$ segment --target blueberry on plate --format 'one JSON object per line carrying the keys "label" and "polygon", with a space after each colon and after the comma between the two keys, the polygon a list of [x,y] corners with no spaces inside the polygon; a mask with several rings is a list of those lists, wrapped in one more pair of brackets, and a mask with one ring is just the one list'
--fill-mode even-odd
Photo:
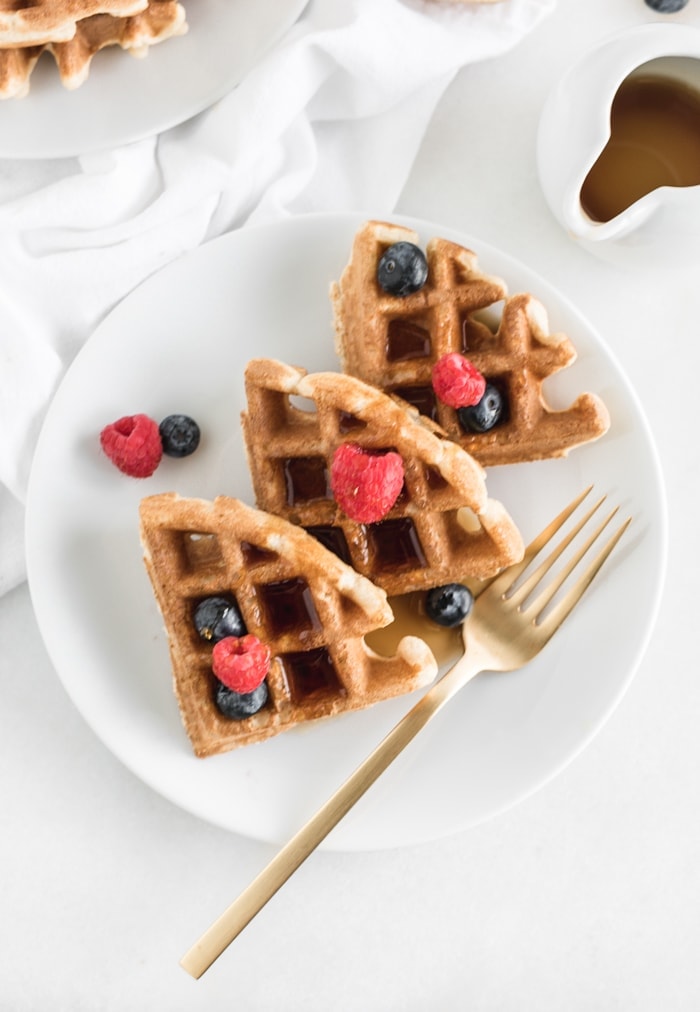
{"label": "blueberry on plate", "polygon": [[380,287],[389,294],[396,296],[403,297],[419,290],[425,284],[428,274],[428,264],[422,251],[413,243],[402,241],[387,248],[379,261],[377,272],[377,280]]}
{"label": "blueberry on plate", "polygon": [[256,689],[249,693],[237,693],[219,681],[215,691],[215,703],[220,712],[226,717],[232,719],[244,719],[256,713],[265,706],[268,699],[267,681],[263,681]]}
{"label": "blueberry on plate", "polygon": [[470,612],[473,604],[473,596],[467,587],[458,583],[452,583],[433,588],[427,593],[425,603],[426,613],[435,623],[448,628],[452,628],[462,624]]}
{"label": "blueberry on plate", "polygon": [[477,404],[459,409],[457,413],[460,424],[467,431],[482,433],[489,431],[497,424],[503,415],[504,407],[504,399],[497,387],[492,384],[487,383],[483,396]]}
{"label": "blueberry on plate", "polygon": [[648,7],[657,12],[662,13],[675,13],[683,9],[687,4],[688,0],[645,0]]}
{"label": "blueberry on plate", "polygon": [[198,447],[200,440],[200,429],[197,423],[189,416],[182,414],[172,414],[163,419],[159,426],[159,430],[164,453],[169,456],[179,458],[192,454]]}
{"label": "blueberry on plate", "polygon": [[201,638],[213,643],[230,636],[240,637],[245,635],[247,631],[245,624],[237,605],[232,599],[219,596],[213,596],[204,599],[196,606],[193,617],[195,627]]}

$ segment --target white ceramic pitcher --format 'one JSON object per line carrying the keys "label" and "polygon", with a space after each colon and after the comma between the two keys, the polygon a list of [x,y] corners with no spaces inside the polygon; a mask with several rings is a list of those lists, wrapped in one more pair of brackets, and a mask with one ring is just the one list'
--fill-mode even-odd
{"label": "white ceramic pitcher", "polygon": [[700,186],[662,186],[646,194],[609,221],[599,222],[586,215],[579,195],[585,179],[610,137],[610,108],[620,84],[633,72],[679,78],[700,92],[700,30],[683,25],[652,23],[609,37],[568,70],[547,99],[540,120],[537,142],[537,157],[541,186],[551,210],[570,235],[592,252],[612,262],[634,266],[675,267],[700,260]]}

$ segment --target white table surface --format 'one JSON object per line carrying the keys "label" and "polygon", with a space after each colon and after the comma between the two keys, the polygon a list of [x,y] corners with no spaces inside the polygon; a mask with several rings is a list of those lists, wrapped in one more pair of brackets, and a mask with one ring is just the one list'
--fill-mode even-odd
{"label": "white table surface", "polygon": [[38,636],[26,585],[0,600],[0,798],[0,1010],[103,1011],[245,1010],[403,1012],[470,1009],[474,1012],[666,1012],[699,1008],[700,809],[696,782],[700,759],[700,681],[697,660],[697,576],[700,482],[695,380],[700,374],[700,287],[694,270],[673,276],[636,275],[604,264],[574,246],[547,211],[536,177],[534,142],[540,109],[550,86],[578,55],[611,30],[657,19],[700,24],[700,0],[672,19],[654,14],[639,0],[559,0],[557,11],[511,54],[463,70],[438,108],[397,210],[464,229],[528,262],[574,302],[609,342],[639,393],[656,438],[665,475],[670,515],[670,555],[666,591],[652,640],[629,692],[597,738],[567,769],[533,797],[495,820],[440,842],[373,854],[316,853],[200,982],[192,980],[177,964],[184,950],[273,854],[273,848],[213,828],[157,796],[124,768],[93,735],[67,698]]}

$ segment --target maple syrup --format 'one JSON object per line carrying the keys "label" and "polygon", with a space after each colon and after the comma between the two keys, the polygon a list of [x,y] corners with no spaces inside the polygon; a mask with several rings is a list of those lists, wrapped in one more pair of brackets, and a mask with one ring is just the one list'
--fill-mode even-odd
{"label": "maple syrup", "polygon": [[225,565],[218,538],[215,534],[208,532],[202,533],[190,532],[183,538],[183,560],[187,569],[193,572],[206,569],[222,567]]}
{"label": "maple syrup", "polygon": [[287,504],[291,506],[304,501],[326,500],[331,498],[330,478],[327,469],[325,459],[320,457],[297,457],[286,459],[283,464]]}
{"label": "maple syrup", "polygon": [[397,568],[424,568],[427,563],[419,537],[412,519],[408,517],[400,517],[368,525],[367,530],[367,538],[374,558],[375,568],[380,572],[392,571]]}
{"label": "maple syrup", "polygon": [[246,567],[249,568],[256,566],[263,565],[277,558],[276,553],[245,541],[240,541],[241,550]]}
{"label": "maple syrup", "polygon": [[338,420],[338,429],[340,433],[345,434],[361,429],[366,428],[367,423],[348,412],[340,410]]}
{"label": "maple syrup", "polygon": [[348,565],[352,565],[352,561],[348,545],[344,533],[341,528],[330,525],[316,525],[305,527],[306,531],[314,537],[326,548]]}
{"label": "maple syrup", "polygon": [[311,650],[284,654],[279,656],[290,697],[297,704],[310,696],[331,693],[338,695],[345,695],[346,691],[339,681],[330,655],[326,647],[322,647]]}
{"label": "maple syrup", "polygon": [[397,387],[390,391],[400,397],[417,409],[419,413],[426,416],[432,420],[437,422],[437,400],[432,386],[415,385],[411,386]]}
{"label": "maple syrup", "polygon": [[307,633],[320,631],[322,627],[316,610],[311,592],[306,581],[301,578],[293,578],[257,586],[257,590],[265,606],[269,623],[274,635],[279,637],[287,633],[296,633],[300,639],[304,639]]}
{"label": "maple syrup", "polygon": [[581,206],[591,219],[601,222],[609,221],[647,193],[661,186],[687,187],[700,184],[700,93],[681,81],[665,76],[646,74],[633,74],[624,80],[615,95],[611,108],[611,130],[608,142],[586,177],[580,192]]}
{"label": "maple syrup", "polygon": [[425,641],[432,651],[439,666],[453,663],[463,654],[463,645],[461,627],[451,629],[439,626],[430,619],[425,612],[424,603],[426,595],[424,591],[390,597],[389,602],[394,615],[394,621],[386,627],[372,631],[364,637],[367,645],[376,652],[384,656],[393,656],[400,640],[407,635],[416,636]]}
{"label": "maple syrup", "polygon": [[418,322],[397,318],[389,322],[387,333],[386,356],[388,362],[398,362],[428,357],[431,351],[431,338],[429,330]]}

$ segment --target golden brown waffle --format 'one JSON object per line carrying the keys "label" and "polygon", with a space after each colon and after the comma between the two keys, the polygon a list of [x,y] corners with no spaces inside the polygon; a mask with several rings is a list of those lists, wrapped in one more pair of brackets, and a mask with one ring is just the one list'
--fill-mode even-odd
{"label": "golden brown waffle", "polygon": [[[485,466],[562,456],[575,446],[599,437],[609,428],[609,415],[603,403],[593,394],[582,394],[566,410],[553,410],[547,403],[541,386],[547,377],[572,363],[577,355],[571,341],[564,334],[550,334],[544,306],[528,293],[508,297],[505,282],[480,272],[474,252],[441,238],[431,239],[427,246],[428,278],[421,290],[400,298],[382,291],[376,279],[377,265],[386,248],[402,240],[418,245],[420,239],[412,229],[372,220],[357,231],[349,263],[331,291],[338,351],[344,371],[412,403]],[[486,433],[468,433],[462,428],[455,410],[436,399],[431,382],[432,366],[442,355],[456,352],[464,354],[505,397],[506,413],[503,420]]]}
{"label": "golden brown waffle", "polygon": [[61,79],[65,87],[72,89],[79,87],[87,77],[91,60],[98,51],[109,46],[118,45],[135,56],[144,56],[151,45],[184,32],[186,28],[184,7],[173,0],[151,0],[144,12],[128,18],[113,18],[107,15],[96,15],[79,23],[74,39],[68,42],[52,43],[49,47],[55,58]]}
{"label": "golden brown waffle", "polygon": [[66,40],[62,38],[27,47],[0,49],[0,98],[24,97],[29,91],[30,76],[35,65],[44,50],[53,53],[63,86],[72,90],[83,84],[88,75],[92,58],[101,49],[116,45],[136,56],[146,55],[149,47],[175,35],[183,34],[187,29],[184,7],[175,0],[151,0],[146,4],[140,2],[140,12],[128,17],[118,17],[102,13],[94,14],[79,21],[73,26],[73,35]]}
{"label": "golden brown waffle", "polygon": [[[197,756],[203,757],[262,740],[304,722],[360,709],[429,684],[438,670],[431,651],[421,639],[405,636],[392,657],[381,657],[365,646],[364,635],[390,623],[393,616],[384,593],[350,568],[302,529],[230,498],[218,497],[212,502],[167,494],[146,497],[140,504],[141,534],[147,568],[168,636],[176,694],[185,728]],[[213,702],[216,680],[211,668],[212,646],[199,636],[193,622],[193,608],[207,596],[233,596],[249,631],[271,647],[272,661],[268,677],[268,703],[254,715],[240,720],[224,717]]]}
{"label": "golden brown waffle", "polygon": [[48,42],[69,40],[74,36],[77,24],[87,17],[97,14],[108,14],[115,17],[127,17],[145,10],[149,0],[28,0],[0,0],[0,46],[21,46],[41,44]]}
{"label": "golden brown waffle", "polygon": [[[273,360],[259,359],[249,362],[245,375],[247,406],[242,421],[257,506],[305,528],[391,596],[492,575],[521,557],[523,549],[520,534],[502,505],[488,497],[482,467],[457,445],[435,434],[434,428],[404,403],[352,377],[332,372],[309,374]],[[398,500],[384,520],[369,525],[351,521],[332,498],[329,486],[330,463],[337,446],[348,441],[371,450],[397,450],[403,459],[405,483]]]}
{"label": "golden brown waffle", "polygon": [[11,49],[0,49],[0,98],[20,98],[26,96],[29,91],[29,79],[35,65],[45,47],[42,45]]}

